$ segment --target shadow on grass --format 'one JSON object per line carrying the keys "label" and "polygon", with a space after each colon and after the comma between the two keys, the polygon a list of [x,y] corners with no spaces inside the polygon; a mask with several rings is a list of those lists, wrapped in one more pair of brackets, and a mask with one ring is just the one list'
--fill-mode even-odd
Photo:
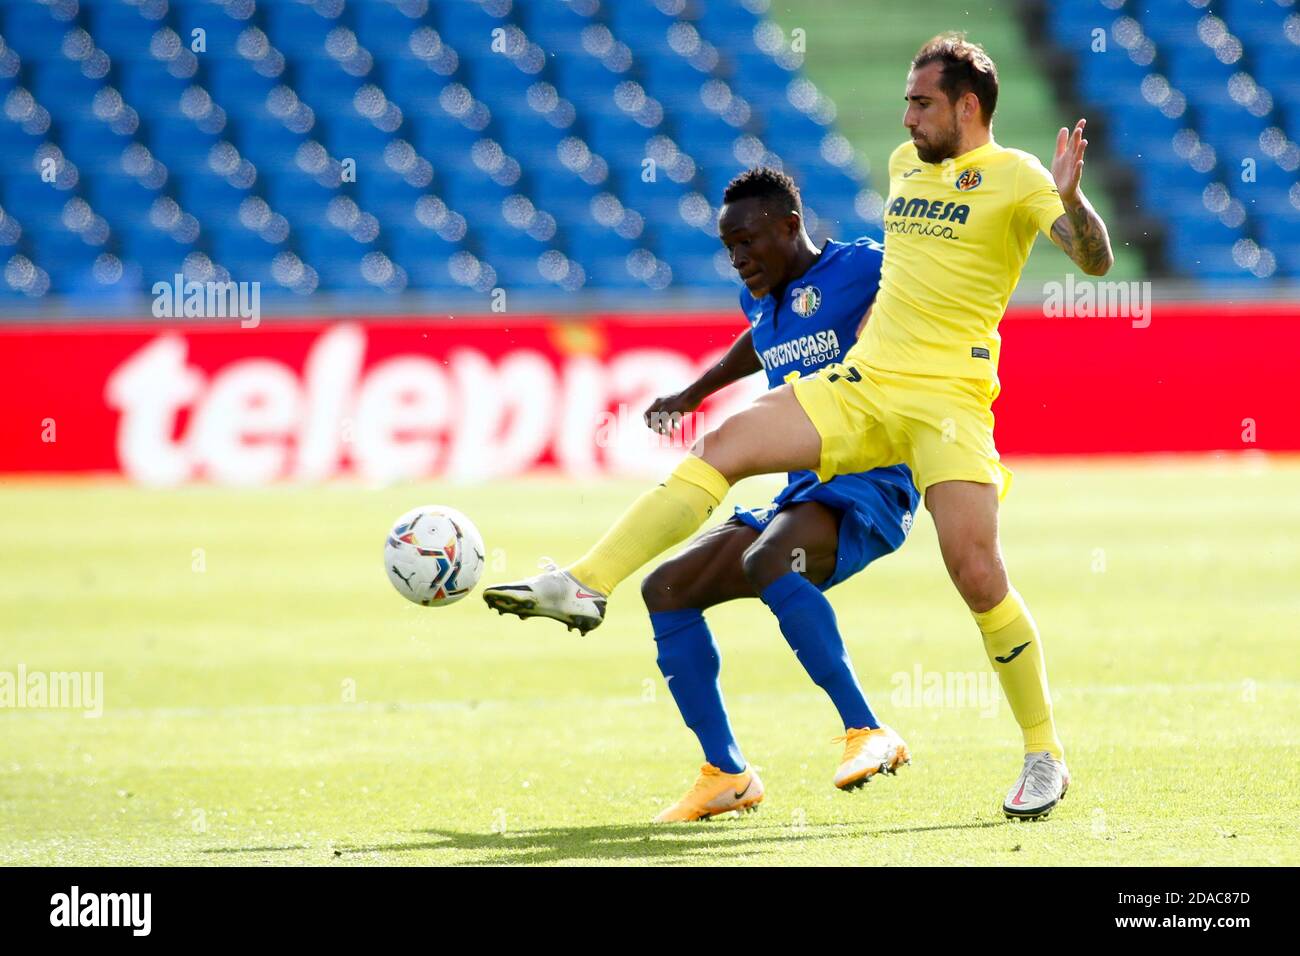
{"label": "shadow on grass", "polygon": [[[655,863],[710,863],[718,852],[728,858],[766,856],[779,865],[782,847],[821,840],[860,839],[865,853],[872,838],[884,838],[940,831],[976,830],[1007,826],[1009,821],[986,821],[878,829],[859,823],[794,825],[746,818],[730,817],[675,826],[628,824],[524,829],[503,833],[465,832],[434,828],[412,831],[424,838],[404,842],[368,845],[333,844],[334,856],[344,862],[353,854],[447,851],[458,856],[445,865],[531,865],[568,862],[637,860]],[[201,850],[206,855],[300,851],[310,848],[300,845],[228,847]]]}
{"label": "shadow on grass", "polygon": [[983,829],[1009,826],[1013,821],[1005,820],[914,827],[906,827],[866,831],[865,835],[883,836],[921,833],[935,831],[945,831]]}
{"label": "shadow on grass", "polygon": [[794,825],[756,822],[733,818],[673,826],[638,824],[524,829],[503,834],[432,829],[414,831],[432,838],[407,842],[359,846],[339,846],[345,857],[350,853],[395,853],[419,851],[448,851],[469,855],[469,859],[458,860],[450,865],[510,864],[521,865],[591,861],[643,860],[653,863],[710,862],[715,850],[729,857],[769,856],[779,864],[781,847],[826,839],[861,838],[865,844],[870,838],[932,831],[978,829],[1004,826],[1005,822],[984,822],[878,830],[845,824]]}

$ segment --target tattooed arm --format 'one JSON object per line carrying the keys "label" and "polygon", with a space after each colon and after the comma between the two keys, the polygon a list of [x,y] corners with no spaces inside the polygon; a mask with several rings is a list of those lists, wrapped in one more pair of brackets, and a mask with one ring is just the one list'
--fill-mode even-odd
{"label": "tattooed arm", "polygon": [[1096,276],[1105,275],[1113,263],[1113,254],[1105,225],[1082,192],[1080,184],[1087,141],[1081,138],[1086,121],[1081,119],[1071,133],[1064,128],[1060,130],[1052,166],[1052,173],[1066,213],[1056,220],[1051,229],[1051,238],[1085,273]]}
{"label": "tattooed arm", "polygon": [[1088,275],[1098,276],[1105,275],[1113,264],[1113,255],[1105,225],[1080,191],[1077,205],[1066,204],[1066,214],[1059,217],[1052,226],[1051,235],[1054,242]]}

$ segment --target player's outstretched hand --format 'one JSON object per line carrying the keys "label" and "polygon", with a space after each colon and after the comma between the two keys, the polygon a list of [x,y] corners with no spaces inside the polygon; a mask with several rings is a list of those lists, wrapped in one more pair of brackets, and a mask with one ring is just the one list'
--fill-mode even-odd
{"label": "player's outstretched hand", "polygon": [[1070,204],[1078,202],[1080,184],[1084,163],[1084,156],[1088,142],[1082,137],[1087,120],[1080,118],[1072,132],[1063,127],[1059,131],[1051,171],[1063,203]]}
{"label": "player's outstretched hand", "polygon": [[693,400],[683,392],[657,397],[645,411],[643,416],[646,426],[657,433],[666,435],[675,432],[681,425],[683,416],[695,411],[701,403]]}

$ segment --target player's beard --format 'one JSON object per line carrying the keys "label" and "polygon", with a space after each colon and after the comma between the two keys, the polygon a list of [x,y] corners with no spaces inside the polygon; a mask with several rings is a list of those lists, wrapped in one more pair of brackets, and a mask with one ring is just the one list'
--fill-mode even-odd
{"label": "player's beard", "polygon": [[960,131],[954,114],[948,129],[933,137],[927,137],[923,142],[915,144],[920,161],[930,164],[941,162],[946,159],[955,157],[958,153],[960,141]]}

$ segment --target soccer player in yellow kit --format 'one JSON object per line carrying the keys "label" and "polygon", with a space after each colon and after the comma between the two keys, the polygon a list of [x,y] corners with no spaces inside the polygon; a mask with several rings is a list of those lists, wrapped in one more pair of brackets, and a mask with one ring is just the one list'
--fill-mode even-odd
{"label": "soccer player in yellow kit", "polygon": [[[586,631],[600,624],[612,589],[647,561],[693,533],[738,481],[752,475],[810,469],[821,479],[905,462],[932,516],[948,573],[971,611],[1024,739],[1024,762],[1002,805],[1007,817],[1029,819],[1046,816],[1068,789],[1069,776],[1055,726],[1039,630],[1021,597],[1010,585],[998,542],[997,509],[1011,481],[994,445],[992,403],[998,394],[999,322],[1038,232],[1046,233],[1084,272],[1103,276],[1113,263],[1108,234],[1080,188],[1085,148],[1084,121],[1059,132],[1050,174],[1032,155],[996,144],[990,128],[998,91],[996,67],[982,48],[953,33],[928,41],[913,60],[907,81],[904,123],[912,138],[891,155],[881,287],[864,332],[842,362],[769,392],[701,438],[667,480],[638,499],[590,551],[569,567],[484,591],[489,606],[523,616],[549,616]],[[730,247],[734,263],[746,251],[740,244]]]}

